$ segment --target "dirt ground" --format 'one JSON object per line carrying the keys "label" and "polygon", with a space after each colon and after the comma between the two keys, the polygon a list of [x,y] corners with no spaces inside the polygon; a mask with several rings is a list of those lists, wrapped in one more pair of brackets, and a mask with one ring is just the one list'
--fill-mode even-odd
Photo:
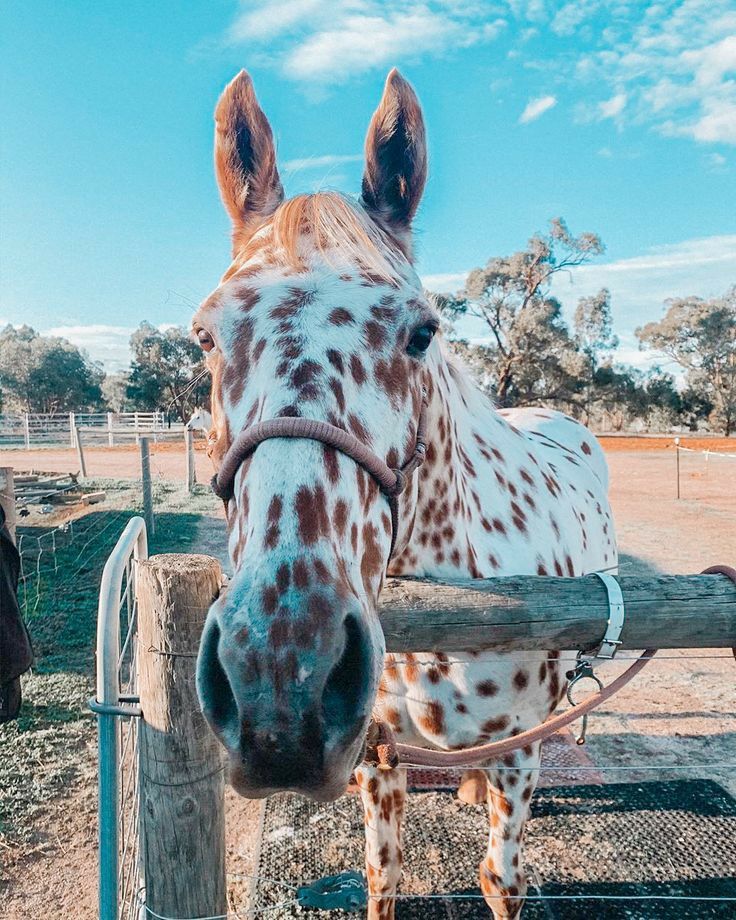
{"label": "dirt ground", "polygon": [[[734,660],[728,649],[661,652],[636,680],[590,718],[587,753],[605,781],[615,782],[700,776],[716,780],[736,796],[736,701]],[[611,472],[611,496],[622,558],[621,573],[646,572],[691,573],[718,562],[733,564],[736,559],[736,460],[693,453],[680,453],[680,500],[676,499],[676,458],[671,442],[659,444],[653,439],[604,439]],[[52,920],[71,916],[84,920],[96,917],[96,822],[94,743],[78,752],[85,766],[73,790],[46,805],[41,816],[45,831],[43,844],[21,855],[0,852],[0,866],[5,862],[7,888],[0,887],[0,916],[20,920],[43,916]],[[240,903],[248,879],[235,877],[251,874],[260,807],[227,795],[230,886],[235,902]],[[0,465],[13,465],[17,470],[76,471],[76,456],[72,450],[0,451]],[[88,472],[91,476],[138,477],[138,457],[136,449],[102,449],[87,451]],[[224,556],[224,523],[213,505],[212,516],[203,517],[188,549]],[[152,468],[155,478],[184,480],[184,453],[165,444],[153,448]],[[736,454],[736,441],[708,441],[692,448]],[[197,451],[198,480],[205,483],[211,474],[207,457]],[[609,676],[625,667],[626,660],[610,666]]]}

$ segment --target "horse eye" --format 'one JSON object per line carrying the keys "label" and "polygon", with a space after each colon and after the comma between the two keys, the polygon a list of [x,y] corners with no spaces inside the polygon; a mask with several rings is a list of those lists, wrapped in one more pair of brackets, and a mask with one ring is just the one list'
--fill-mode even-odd
{"label": "horse eye", "polygon": [[410,354],[418,356],[425,353],[432,341],[437,328],[431,325],[426,325],[415,330],[410,339],[407,350]]}
{"label": "horse eye", "polygon": [[210,352],[215,348],[215,344],[210,334],[204,329],[197,330],[197,338],[200,345],[205,352]]}

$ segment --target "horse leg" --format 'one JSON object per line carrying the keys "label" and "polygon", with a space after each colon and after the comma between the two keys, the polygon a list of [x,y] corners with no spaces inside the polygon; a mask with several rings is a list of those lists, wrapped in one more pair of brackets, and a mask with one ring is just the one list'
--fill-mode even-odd
{"label": "horse leg", "polygon": [[368,920],[394,920],[395,896],[401,873],[402,856],[401,843],[401,825],[404,809],[406,789],[406,769],[382,770],[375,766],[363,764],[355,770],[356,781],[359,787],[365,814],[366,854],[366,867],[369,895]]}
{"label": "horse leg", "polygon": [[480,888],[496,920],[514,920],[522,910],[527,886],[522,857],[524,828],[529,814],[532,795],[538,779],[538,767],[542,748],[537,744],[504,758],[504,764],[519,768],[503,771],[495,771],[491,768],[487,773],[490,828],[486,858],[480,863]]}

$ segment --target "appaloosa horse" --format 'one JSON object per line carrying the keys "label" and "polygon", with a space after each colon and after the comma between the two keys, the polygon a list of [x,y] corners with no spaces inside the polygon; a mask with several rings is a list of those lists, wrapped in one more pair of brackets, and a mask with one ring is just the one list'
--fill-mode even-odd
{"label": "appaloosa horse", "polygon": [[[372,712],[392,726],[399,740],[439,749],[459,749],[526,730],[553,712],[565,686],[558,654],[387,655],[375,608],[387,572],[452,578],[520,574],[576,575],[616,565],[616,550],[607,495],[606,461],[591,433],[558,412],[528,409],[499,413],[475,387],[435,335],[440,324],[412,264],[411,225],[426,181],[427,161],[422,111],[410,86],[394,69],[369,127],[361,198],[357,202],[335,193],[304,194],[285,202],[270,128],[244,71],[227,87],[216,109],[215,163],[221,194],[234,225],[232,264],[192,321],[213,379],[211,449],[227,511],[234,574],[228,589],[210,610],[199,657],[198,689],[205,714],[229,753],[231,782],[243,795],[258,797],[289,789],[326,801],[342,794],[354,770],[365,807],[370,918],[392,918],[401,863],[400,828],[405,796],[406,770],[380,770],[364,761],[366,731]],[[489,803],[489,846],[480,867],[480,887],[495,918],[515,917],[526,892],[520,844],[541,757],[538,743],[467,775],[463,799]],[[427,429],[426,460],[417,473],[391,474],[414,455],[420,418]],[[323,434],[305,435],[306,418]]]}

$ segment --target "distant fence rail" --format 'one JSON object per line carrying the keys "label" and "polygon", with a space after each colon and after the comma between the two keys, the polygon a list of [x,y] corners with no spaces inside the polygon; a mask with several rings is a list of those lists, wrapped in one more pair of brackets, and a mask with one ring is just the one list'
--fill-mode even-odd
{"label": "distant fence rail", "polygon": [[155,439],[168,433],[183,432],[184,424],[159,411],[118,413],[108,412],[84,412],[0,414],[0,449],[12,447],[55,446],[76,447],[76,430],[84,431],[85,445],[102,445],[113,446],[117,443],[129,443],[143,435],[153,436]]}

